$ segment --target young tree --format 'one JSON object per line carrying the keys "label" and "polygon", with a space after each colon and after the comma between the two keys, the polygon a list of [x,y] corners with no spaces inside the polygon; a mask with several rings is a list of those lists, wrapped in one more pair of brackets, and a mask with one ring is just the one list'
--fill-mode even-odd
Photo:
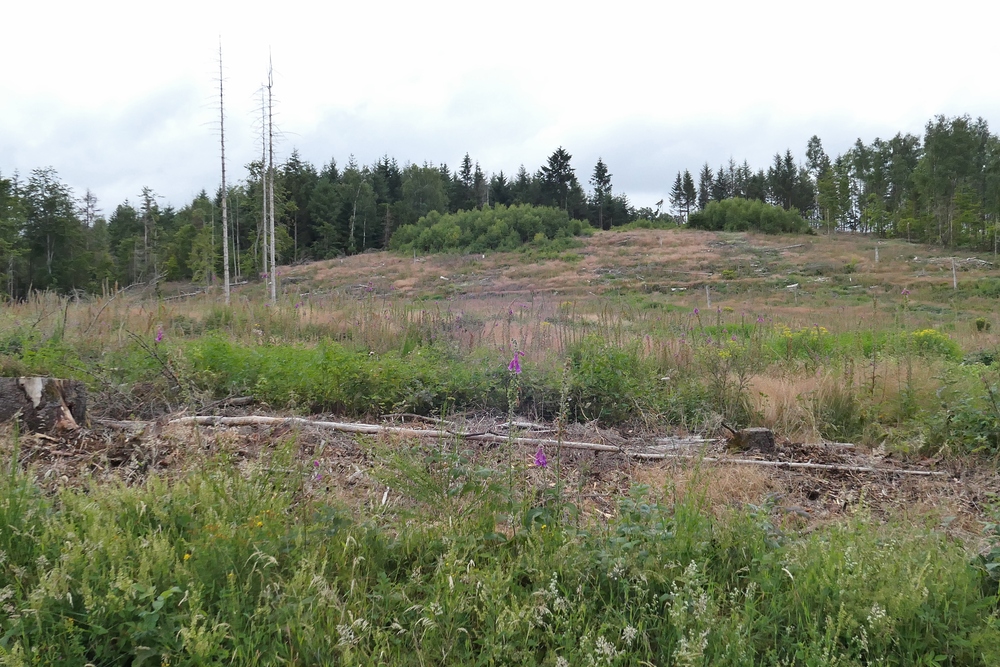
{"label": "young tree", "polygon": [[596,210],[596,226],[600,229],[609,229],[612,221],[609,219],[608,224],[605,226],[605,212],[609,207],[612,191],[611,174],[603,160],[599,157],[589,182],[594,189],[591,204],[592,208]]}
{"label": "young tree", "polygon": [[477,160],[475,167],[473,177],[473,184],[472,188],[475,207],[480,209],[484,206],[489,206],[489,184]]}
{"label": "young tree", "polygon": [[459,170],[453,176],[450,200],[452,213],[461,210],[471,210],[476,208],[474,164],[468,152],[463,157]]}
{"label": "young tree", "polygon": [[693,178],[689,170],[684,170],[682,185],[683,189],[684,201],[685,220],[689,220],[691,211],[696,207],[697,199],[697,194]]}
{"label": "young tree", "polygon": [[678,171],[676,177],[669,194],[669,201],[671,209],[678,216],[683,217],[685,209],[685,195],[681,171]]}
{"label": "young tree", "polygon": [[727,178],[727,174],[721,164],[712,183],[711,190],[711,197],[712,201],[722,201],[731,197],[731,192],[732,188],[731,183]]}
{"label": "young tree", "polygon": [[714,177],[712,170],[706,161],[700,172],[697,197],[697,206],[699,210],[704,210],[711,198],[712,188]]}
{"label": "young tree", "polygon": [[519,168],[511,187],[513,203],[518,204],[534,204],[540,202],[539,185],[526,170],[522,163]]}
{"label": "young tree", "polygon": [[549,157],[547,163],[541,167],[542,179],[542,189],[545,205],[561,208],[568,211],[570,207],[570,195],[574,187],[579,190],[579,184],[570,163],[572,156],[560,145]]}
{"label": "young tree", "polygon": [[492,193],[493,201],[496,205],[509,206],[514,202],[514,197],[512,184],[507,178],[502,170],[499,173],[493,174],[490,180],[489,188]]}

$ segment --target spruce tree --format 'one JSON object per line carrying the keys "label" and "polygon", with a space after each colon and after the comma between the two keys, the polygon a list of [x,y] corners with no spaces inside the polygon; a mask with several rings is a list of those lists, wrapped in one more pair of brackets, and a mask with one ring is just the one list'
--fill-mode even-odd
{"label": "spruce tree", "polygon": [[707,161],[703,166],[700,172],[697,199],[697,205],[700,210],[704,210],[711,198],[714,175]]}
{"label": "spruce tree", "polygon": [[682,178],[682,174],[678,170],[675,180],[668,197],[671,209],[678,216],[682,216],[685,208],[684,203],[685,198]]}
{"label": "spruce tree", "polygon": [[610,217],[609,224],[605,226],[605,215],[611,196],[612,189],[611,176],[603,160],[599,157],[593,173],[590,182],[594,189],[591,205],[596,213],[596,219],[591,222],[596,222],[599,229],[610,229]]}
{"label": "spruce tree", "polygon": [[693,178],[689,170],[685,170],[683,176],[683,185],[685,218],[686,222],[690,217],[691,210],[697,205],[697,193]]}

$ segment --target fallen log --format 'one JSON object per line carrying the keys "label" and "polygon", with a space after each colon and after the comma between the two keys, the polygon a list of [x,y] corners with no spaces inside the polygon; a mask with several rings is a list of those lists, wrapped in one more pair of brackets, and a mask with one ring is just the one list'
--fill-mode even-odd
{"label": "fallen log", "polygon": [[[411,437],[423,437],[444,438],[455,437],[474,441],[500,443],[513,442],[517,444],[560,446],[560,441],[551,439],[512,437],[487,433],[468,434],[436,429],[417,429],[369,424],[316,421],[298,417],[241,416],[233,417],[209,416],[191,416],[171,420],[169,424],[187,425],[230,426],[266,425],[296,425],[330,429],[348,433],[379,434],[385,433]],[[562,441],[561,446],[568,449],[579,449],[626,453],[621,447],[605,444],[569,441]]]}
{"label": "fallen log", "polygon": [[82,382],[48,377],[9,377],[0,379],[0,421],[8,421],[20,414],[20,421],[27,430],[44,432],[54,430],[75,430],[84,422],[86,414],[86,387]]}
{"label": "fallen log", "polygon": [[[471,434],[435,429],[417,429],[370,424],[318,421],[297,417],[240,416],[231,417],[215,416],[190,416],[171,420],[167,424],[198,426],[266,426],[295,425],[329,429],[342,432],[369,434],[393,434],[407,437],[430,438],[444,438],[455,437],[472,441],[560,447],[571,449],[613,452],[644,460],[688,459],[722,464],[753,465],[790,469],[808,469],[876,474],[892,474],[922,476],[946,476],[946,472],[909,469],[883,468],[865,466],[776,461],[719,457],[706,457],[695,454],[684,454],[630,450],[618,446],[595,443],[523,437],[510,437],[486,433]],[[147,424],[149,422],[102,422],[115,426]]]}
{"label": "fallen log", "polygon": [[631,455],[639,459],[656,460],[672,458],[679,459],[696,459],[701,461],[724,464],[743,465],[752,465],[790,469],[811,469],[844,472],[850,472],[923,476],[947,476],[946,472],[910,469],[892,468],[880,468],[865,466],[834,464],[824,464],[805,462],[794,462],[718,457],[700,457],[696,455],[670,454],[655,452],[635,452]]}

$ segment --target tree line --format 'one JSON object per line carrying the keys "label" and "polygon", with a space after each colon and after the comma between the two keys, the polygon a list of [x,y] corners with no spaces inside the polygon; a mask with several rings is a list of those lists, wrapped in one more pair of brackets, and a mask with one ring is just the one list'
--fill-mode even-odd
{"label": "tree line", "polygon": [[680,220],[688,220],[693,213],[705,210],[710,202],[738,198],[758,200],[789,210],[796,210],[818,230],[862,232],[885,238],[902,238],[910,241],[997,251],[1000,211],[1000,138],[990,133],[986,120],[967,116],[952,117],[938,116],[926,123],[924,137],[900,133],[888,140],[877,138],[867,145],[859,138],[850,149],[832,159],[826,152],[818,135],[807,142],[805,163],[796,162],[790,150],[775,154],[771,166],[753,171],[746,161],[738,165],[731,159],[714,171],[706,162],[698,173],[697,183],[689,169],[677,173],[668,198],[673,212]]}
{"label": "tree line", "polygon": [[[557,208],[602,230],[641,218],[685,224],[691,215],[725,199],[755,200],[798,213],[820,231],[844,230],[948,245],[988,249],[996,248],[1000,205],[1000,142],[983,119],[938,116],[927,123],[923,137],[901,133],[889,140],[858,141],[846,152],[831,159],[817,135],[808,140],[805,163],[797,163],[790,149],[776,155],[767,170],[731,160],[716,170],[706,163],[695,178],[689,170],[678,172],[669,193],[670,210],[633,207],[625,194],[614,190],[609,166],[599,158],[584,185],[577,176],[570,153],[559,146],[533,174],[522,165],[515,175],[486,171],[466,153],[457,169],[430,163],[401,165],[387,154],[370,165],[360,165],[352,156],[342,168],[334,159],[318,169],[294,150],[275,171],[276,245],[280,263],[322,259],[387,247],[394,232],[434,212],[445,214],[497,206],[533,205]],[[90,189],[78,198],[51,166],[5,177],[0,173],[0,271],[5,275],[4,293],[15,299],[34,289],[100,291],[102,284],[128,284],[166,280],[213,282],[222,272],[222,191],[203,192],[179,208],[164,204],[151,187],[105,213]],[[263,160],[247,164],[243,180],[227,185],[229,250],[236,280],[250,279],[266,271],[263,248]]]}
{"label": "tree line", "polygon": [[[454,172],[445,164],[401,164],[386,155],[371,165],[360,165],[352,156],[342,168],[333,160],[318,170],[295,150],[275,172],[276,244],[279,261],[289,263],[329,258],[385,248],[396,229],[413,224],[431,212],[454,213],[497,206],[524,205],[554,207],[603,229],[635,220],[637,213],[624,194],[613,192],[610,171],[599,158],[590,180],[591,192],[585,192],[571,164],[572,156],[560,146],[533,175],[522,166],[513,177],[501,171],[489,175],[467,154]],[[35,289],[99,291],[104,283],[128,284],[165,280],[212,282],[222,275],[221,188],[213,196],[204,190],[180,209],[164,204],[152,188],[143,188],[135,201],[126,200],[105,215],[91,190],[78,199],[52,167],[33,170],[27,178],[0,176],[0,271],[6,272],[6,294],[13,299]],[[247,164],[245,179],[227,187],[229,245],[236,280],[259,276],[265,270],[264,245],[263,161]]]}

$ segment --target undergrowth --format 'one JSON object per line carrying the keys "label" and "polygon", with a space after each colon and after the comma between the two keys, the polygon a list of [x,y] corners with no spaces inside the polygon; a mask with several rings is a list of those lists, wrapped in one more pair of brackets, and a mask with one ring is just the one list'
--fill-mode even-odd
{"label": "undergrowth", "polygon": [[861,506],[853,518],[803,534],[782,531],[768,507],[747,506],[717,517],[704,504],[696,482],[676,505],[657,501],[649,488],[636,486],[607,524],[582,521],[570,498],[549,497],[539,506],[537,490],[525,481],[512,489],[446,443],[380,453],[383,478],[396,480],[404,501],[360,516],[331,498],[305,490],[313,470],[297,468],[285,451],[264,462],[238,468],[221,458],[173,481],[152,477],[139,486],[93,485],[47,497],[16,466],[0,476],[0,665],[71,665],[374,664],[409,665],[836,665],[993,665],[999,660],[1000,634],[992,572],[955,542],[929,529],[871,521]]}

